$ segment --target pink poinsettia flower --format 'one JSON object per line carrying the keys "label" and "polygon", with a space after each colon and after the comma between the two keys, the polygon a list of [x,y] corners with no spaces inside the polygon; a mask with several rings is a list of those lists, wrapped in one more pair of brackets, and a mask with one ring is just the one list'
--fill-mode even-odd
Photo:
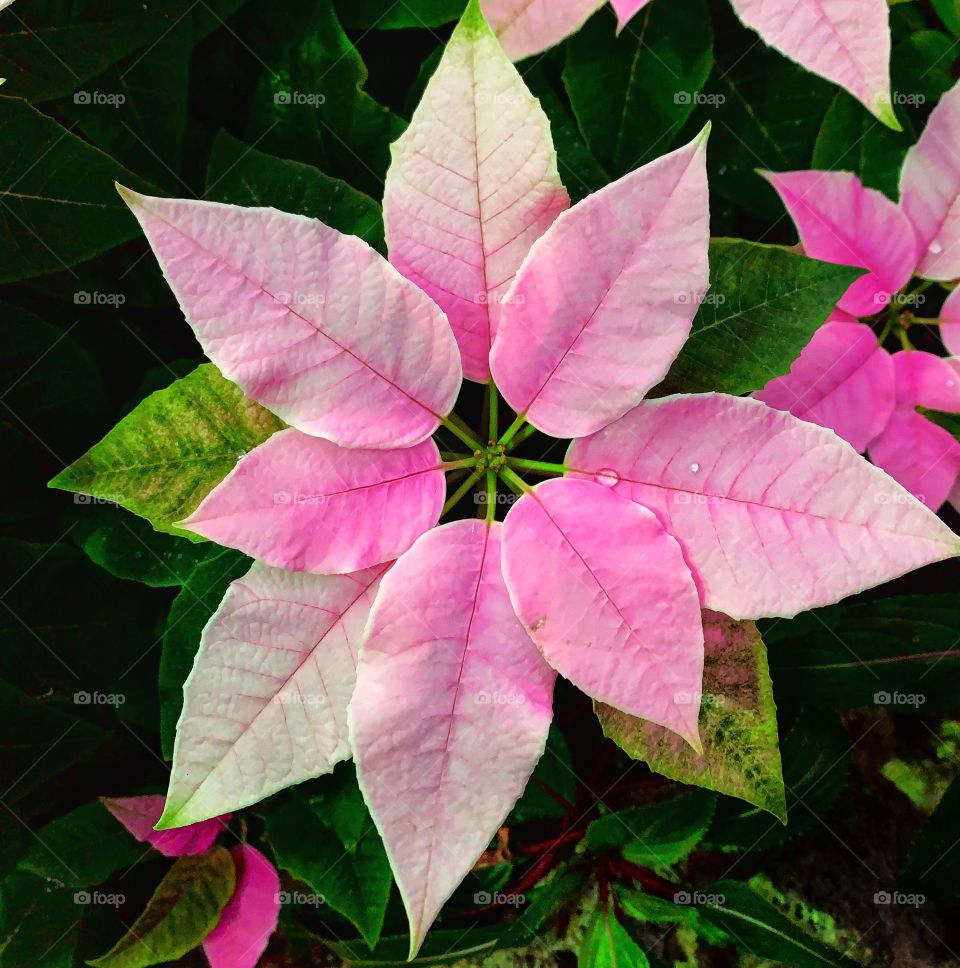
{"label": "pink poinsettia flower", "polygon": [[[892,107],[889,70],[891,40],[886,0],[731,0],[733,8],[744,25],[756,31],[762,40],[808,70],[843,87],[881,121],[895,130],[901,130]],[[480,0],[483,11],[512,59],[517,60],[542,52],[579,30],[589,17],[605,6],[607,0]],[[652,0],[610,0],[621,31]]]}
{"label": "pink poinsettia flower", "polygon": [[[206,353],[227,376],[291,425],[246,455],[182,526],[258,559],[207,624],[186,690],[162,828],[180,827],[247,805],[353,755],[362,792],[382,838],[410,920],[412,952],[520,796],[545,746],[558,672],[595,699],[675,731],[696,748],[704,653],[703,608],[742,618],[789,614],[819,606],[957,552],[960,542],[931,512],[834,434],[756,401],[712,393],[644,401],[681,349],[708,284],[709,209],[705,159],[707,132],[569,208],[555,172],[549,125],[473,2],[455,32],[405,136],[396,144],[384,202],[391,263],[361,242],[297,214],[124,193]],[[461,356],[468,376],[491,379],[491,415],[501,394],[518,416],[503,435],[493,420],[478,441],[449,413],[461,380]],[[523,423],[559,438],[574,438],[564,465],[536,465],[557,477],[531,488],[519,475],[530,468],[509,449]],[[488,485],[483,518],[441,524],[445,471],[465,468]],[[468,454],[441,454],[429,436],[440,424],[470,445]],[[501,524],[496,519],[498,479],[521,494]]]}
{"label": "pink poinsettia flower", "polygon": [[[947,500],[960,474],[960,445],[952,435],[922,415],[917,408],[960,413],[960,384],[957,380],[958,361],[911,349],[891,355],[879,345],[874,331],[855,317],[871,317],[887,309],[914,275],[941,281],[960,275],[960,163],[960,84],[947,93],[934,110],[919,141],[907,154],[901,177],[901,198],[899,206],[875,190],[864,188],[855,175],[843,172],[807,171],[766,174],[794,220],[805,253],[825,261],[861,267],[869,271],[850,286],[828,321],[820,328],[786,375],[774,379],[753,396],[771,405],[835,431],[934,510]],[[960,350],[960,296],[955,288],[944,302],[939,318],[942,341],[951,354]]]}
{"label": "pink poinsettia flower", "polygon": [[[222,911],[216,925],[203,941],[203,947],[211,968],[254,968],[277,926],[280,905],[279,876],[273,864],[257,849],[245,843],[231,847],[236,879],[233,894]],[[225,828],[232,815],[226,814],[174,829],[154,830],[164,810],[166,797],[147,795],[127,798],[102,798],[101,802],[137,841],[149,844],[167,858],[205,853]]]}

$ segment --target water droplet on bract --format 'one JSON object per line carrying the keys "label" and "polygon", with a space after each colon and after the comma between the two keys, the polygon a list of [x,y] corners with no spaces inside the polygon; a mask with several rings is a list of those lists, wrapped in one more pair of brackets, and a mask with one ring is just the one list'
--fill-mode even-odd
{"label": "water droplet on bract", "polygon": [[698,463],[695,462],[690,465],[690,470],[695,473],[699,472],[700,466]]}
{"label": "water droplet on bract", "polygon": [[597,472],[594,478],[596,482],[605,486],[612,487],[619,483],[619,475],[615,470],[608,468],[604,468]]}
{"label": "water droplet on bract", "polygon": [[943,251],[943,247],[941,243],[935,240],[930,243],[928,250],[931,254],[938,254]]}

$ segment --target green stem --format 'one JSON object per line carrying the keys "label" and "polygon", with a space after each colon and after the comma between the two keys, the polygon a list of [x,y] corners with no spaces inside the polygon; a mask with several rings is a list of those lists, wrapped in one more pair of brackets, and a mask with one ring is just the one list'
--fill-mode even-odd
{"label": "green stem", "polygon": [[526,421],[524,414],[519,414],[507,430],[499,440],[498,443],[505,446],[510,442]]}
{"label": "green stem", "polygon": [[531,424],[529,424],[519,432],[515,436],[508,446],[508,451],[513,449],[521,444],[531,436],[538,432],[538,428]]}
{"label": "green stem", "polygon": [[565,465],[525,459],[514,457],[507,457],[507,463],[509,467],[538,473],[549,476],[566,474],[569,469]]}
{"label": "green stem", "polygon": [[515,493],[521,495],[529,492],[533,489],[508,467],[504,467],[500,472],[500,476]]}
{"label": "green stem", "polygon": [[909,338],[906,330],[901,328],[897,330],[897,335],[904,350],[913,350],[914,348]]}
{"label": "green stem", "polygon": [[478,463],[478,458],[474,456],[470,457],[451,461],[443,461],[441,467],[444,471],[448,471],[466,467],[476,467]]}
{"label": "green stem", "polygon": [[442,425],[457,437],[471,449],[475,451],[483,449],[481,445],[468,430],[459,426],[458,419],[452,413],[447,417],[441,417],[440,421]]}
{"label": "green stem", "polygon": [[476,460],[475,455],[454,452],[441,450],[440,454],[442,461],[449,461]]}
{"label": "green stem", "polygon": [[488,395],[489,407],[488,441],[492,444],[493,442],[497,441],[498,429],[499,393],[492,379],[488,384],[487,391]]}
{"label": "green stem", "polygon": [[911,325],[915,324],[924,325],[940,325],[942,321],[938,318],[930,318],[911,316],[909,321]]}
{"label": "green stem", "polygon": [[451,511],[459,502],[473,487],[479,478],[486,472],[481,468],[467,478],[447,500],[444,505],[441,512],[441,518]]}
{"label": "green stem", "polygon": [[497,488],[497,474],[490,470],[486,470],[486,522],[491,523],[495,520],[496,512]]}

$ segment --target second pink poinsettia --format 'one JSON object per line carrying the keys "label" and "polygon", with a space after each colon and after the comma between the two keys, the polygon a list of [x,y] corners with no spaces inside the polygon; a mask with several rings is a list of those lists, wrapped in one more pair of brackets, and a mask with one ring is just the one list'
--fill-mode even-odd
{"label": "second pink poinsettia", "polygon": [[[183,526],[258,558],[207,624],[185,694],[162,829],[198,823],[325,772],[350,754],[409,916],[412,953],[514,805],[544,750],[558,673],[601,702],[674,731],[696,748],[704,655],[703,608],[738,617],[794,615],[958,552],[960,541],[928,509],[831,432],[755,401],[716,393],[645,400],[682,347],[708,286],[707,132],[569,208],[556,174],[549,126],[473,1],[456,29],[407,132],[396,146],[384,204],[391,260],[301,215],[124,193],[208,355],[248,393],[291,425],[240,459]],[[521,477],[531,467],[511,450],[523,425],[572,442],[565,463],[532,468],[557,478],[532,486]],[[462,372],[489,382],[490,421],[478,438],[450,411],[461,381]],[[480,518],[438,524],[444,513],[477,482],[485,484]],[[440,426],[464,447],[442,452],[427,437]],[[466,473],[467,483],[442,504],[443,476]],[[505,432],[497,424],[500,393],[517,414]],[[498,495],[511,507],[497,522]]]}
{"label": "second pink poinsettia", "polygon": [[[960,85],[949,91],[935,108],[918,143],[908,152],[901,175],[901,200],[899,206],[881,193],[865,187],[849,172],[807,171],[764,174],[781,197],[796,225],[804,251],[817,259],[865,268],[865,274],[851,286],[826,324],[820,328],[787,375],[775,378],[754,396],[766,403],[836,431],[934,510],[946,502],[960,474],[960,442],[922,414],[921,409],[960,413],[960,362],[909,348],[891,355],[881,347],[872,327],[857,320],[908,309],[916,297],[902,291],[915,274],[930,280],[947,280],[960,274],[960,224],[953,215],[960,200],[960,178],[942,158],[960,152]],[[939,319],[941,336],[949,352],[960,350],[960,300],[955,289],[945,300]]]}

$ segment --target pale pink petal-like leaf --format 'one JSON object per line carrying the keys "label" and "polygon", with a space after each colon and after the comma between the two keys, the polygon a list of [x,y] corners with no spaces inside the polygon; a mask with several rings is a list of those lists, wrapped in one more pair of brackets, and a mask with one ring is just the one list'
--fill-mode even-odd
{"label": "pale pink petal-like leaf", "polygon": [[952,413],[960,413],[960,359],[945,358],[923,351],[912,350],[895,353],[892,358],[898,408],[922,407]]}
{"label": "pale pink petal-like leaf", "polygon": [[236,869],[236,887],[233,895],[221,913],[219,922],[203,942],[203,948],[211,968],[255,968],[277,924],[280,909],[279,876],[273,864],[258,850],[247,844],[239,844],[230,849]]}
{"label": "pale pink petal-like leaf", "polygon": [[742,22],[760,35],[762,40],[805,68],[844,88],[882,122],[897,131],[901,130],[892,107],[889,67],[891,45],[887,3],[883,0],[798,0],[794,2],[770,2],[766,0],[732,0],[733,7]]}
{"label": "pale pink petal-like leaf", "polygon": [[802,419],[832,429],[860,452],[884,429],[894,409],[896,393],[891,355],[878,345],[876,336],[869,326],[856,322],[829,321],[819,329],[786,375],[774,379],[753,396],[772,407],[789,412]]}
{"label": "pale pink petal-like leaf", "polygon": [[946,501],[960,473],[960,445],[954,436],[915,411],[906,408],[895,413],[883,433],[871,443],[869,453],[870,459],[918,499],[935,511]]}
{"label": "pale pink petal-like leaf", "polygon": [[901,289],[912,277],[917,257],[916,239],[910,223],[901,209],[880,192],[863,186],[857,176],[849,172],[808,170],[802,171],[762,173],[779,194],[796,226],[804,252],[810,257],[831,263],[866,268],[869,272],[853,283],[838,303],[840,308],[856,316],[874,315],[889,305],[891,295]]}
{"label": "pale pink petal-like leaf", "polygon": [[511,406],[542,431],[559,438],[589,435],[626,412],[662,379],[688,335],[695,312],[708,286],[709,209],[705,161],[707,128],[693,142],[633,172],[588,197],[559,217],[534,245],[506,297],[491,357],[491,368],[498,387]]}
{"label": "pale pink petal-like leaf", "polygon": [[349,710],[350,730],[360,785],[382,838],[410,920],[412,957],[447,898],[481,855],[521,792],[542,753],[551,718],[554,675],[515,616],[501,574],[501,525],[467,520],[447,524],[424,535],[387,573],[369,620],[358,667],[357,685]]}
{"label": "pale pink petal-like leaf", "polygon": [[175,830],[154,830],[155,826],[163,815],[166,799],[163,795],[147,795],[127,798],[100,798],[103,804],[137,841],[149,844],[165,856],[170,857],[201,854],[208,850],[229,821],[232,814],[214,812],[210,817]]}
{"label": "pale pink petal-like leaf", "polygon": [[698,719],[704,656],[704,642],[698,591],[677,542],[650,511],[595,482],[569,479],[541,483],[511,508],[504,524],[504,577],[515,609],[549,664],[593,698],[677,732],[699,751]]}
{"label": "pale pink petal-like leaf", "polygon": [[290,428],[277,433],[242,458],[224,480],[205,498],[195,512],[178,526],[280,568],[324,574],[343,574],[395,559],[438,520],[444,500],[445,482],[439,451],[432,440],[397,450],[366,450],[345,448]]}
{"label": "pale pink petal-like leaf", "polygon": [[908,151],[901,172],[900,184],[901,204],[913,225],[919,244],[919,275],[936,280],[951,280],[960,276],[960,83],[944,94],[930,116],[918,142]]}
{"label": "pale pink petal-like leaf", "polygon": [[717,394],[665,398],[647,402],[591,438],[573,442],[566,458],[573,473],[613,481],[620,492],[655,511],[680,543],[699,587],[703,605],[739,619],[792,614],[826,604],[960,552],[960,540],[932,513],[880,469],[869,464],[834,433],[754,400]]}
{"label": "pale pink petal-like leaf", "polygon": [[161,822],[167,827],[175,827],[254,803],[281,789],[330,771],[336,763],[350,757],[345,713],[355,682],[356,659],[361,636],[385,565],[348,575],[320,576],[284,571],[256,562],[245,576],[232,583],[220,607],[205,627],[193,668],[184,688],[184,706],[178,726],[166,809]]}
{"label": "pale pink petal-like leaf", "polygon": [[477,4],[472,3],[454,32],[406,132],[394,145],[384,193],[384,216],[391,263],[418,285],[447,313],[462,353],[464,374],[472,380],[489,381],[489,351],[497,328],[501,302],[531,245],[570,203],[558,174],[549,120],[483,19]]}
{"label": "pale pink petal-like leaf", "polygon": [[435,303],[362,240],[340,233],[317,220],[266,208],[248,208],[201,201],[153,198],[120,188],[121,194],[139,221],[171,287],[208,357],[252,398],[301,431],[353,447],[390,447],[414,444],[429,436],[456,400],[461,378],[459,354],[449,324]]}
{"label": "pale pink petal-like leaf", "polygon": [[611,3],[617,15],[618,21],[618,29],[622,30],[637,13],[651,1],[649,0],[611,0]]}
{"label": "pale pink petal-like leaf", "polygon": [[940,335],[945,348],[953,355],[960,356],[960,287],[956,287],[950,294],[944,302],[940,312]]}
{"label": "pale pink petal-like leaf", "polygon": [[507,54],[514,61],[539,53],[553,46],[579,29],[594,12],[604,6],[605,0],[500,0],[481,0],[480,6],[487,21],[497,35]]}

